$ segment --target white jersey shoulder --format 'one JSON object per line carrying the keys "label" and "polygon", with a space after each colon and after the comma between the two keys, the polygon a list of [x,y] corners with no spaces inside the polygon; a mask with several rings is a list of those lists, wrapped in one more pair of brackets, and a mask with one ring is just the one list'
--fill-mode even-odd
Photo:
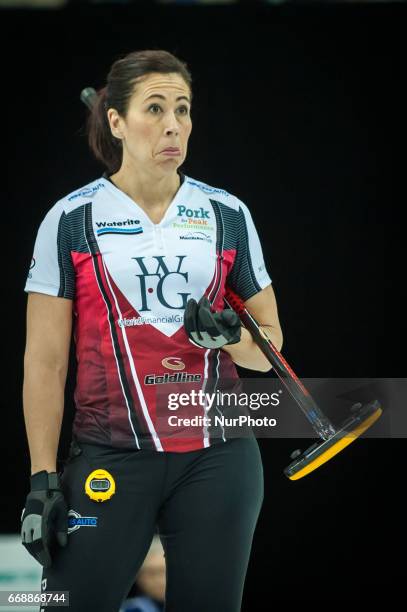
{"label": "white jersey shoulder", "polygon": [[77,207],[97,198],[98,195],[105,190],[105,179],[100,177],[76,189],[60,199],[59,201],[62,205],[66,213],[67,213],[73,210]]}
{"label": "white jersey shoulder", "polygon": [[186,181],[192,187],[197,189],[209,196],[213,196],[213,198],[220,202],[229,206],[235,210],[239,210],[239,206],[240,207],[247,210],[247,207],[238,197],[233,194],[222,188],[213,186],[198,180],[190,177],[186,177]]}

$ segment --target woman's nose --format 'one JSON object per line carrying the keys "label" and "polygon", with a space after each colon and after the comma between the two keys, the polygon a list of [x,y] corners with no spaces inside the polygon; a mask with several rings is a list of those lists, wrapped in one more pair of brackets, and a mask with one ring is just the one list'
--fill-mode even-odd
{"label": "woman's nose", "polygon": [[166,122],[165,126],[166,133],[173,132],[178,133],[179,129],[178,122],[176,117],[174,113],[168,113],[167,117],[166,118]]}
{"label": "woman's nose", "polygon": [[165,129],[165,133],[168,135],[172,133],[178,135],[178,127],[166,127]]}

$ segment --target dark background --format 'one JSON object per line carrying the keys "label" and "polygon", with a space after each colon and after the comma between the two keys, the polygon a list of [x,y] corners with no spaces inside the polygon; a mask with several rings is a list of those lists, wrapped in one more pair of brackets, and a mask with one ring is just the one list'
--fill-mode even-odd
{"label": "dark background", "polygon": [[[22,391],[26,296],[23,290],[37,230],[44,215],[57,199],[103,173],[88,151],[83,129],[86,110],[78,98],[83,86],[102,87],[111,62],[129,51],[146,48],[166,48],[188,63],[194,79],[193,126],[188,157],[182,169],[190,176],[229,191],[247,203],[256,222],[277,299],[284,336],[283,353],[298,375],[305,377],[406,377],[403,340],[404,310],[401,295],[405,281],[403,212],[405,168],[405,5],[174,7],[138,7],[72,7],[59,11],[1,11],[1,57],[3,184],[2,208],[3,226],[3,382],[1,532],[17,532],[29,479],[29,457],[22,413]],[[392,599],[404,576],[404,439],[361,439],[311,475],[292,483],[282,473],[296,447],[305,448],[311,441],[260,439],[267,486],[246,583],[243,612],[271,607],[276,600],[308,601]],[[66,410],[60,456],[66,453],[72,416],[75,367],[73,363],[68,376]],[[242,376],[260,375],[240,369]]]}

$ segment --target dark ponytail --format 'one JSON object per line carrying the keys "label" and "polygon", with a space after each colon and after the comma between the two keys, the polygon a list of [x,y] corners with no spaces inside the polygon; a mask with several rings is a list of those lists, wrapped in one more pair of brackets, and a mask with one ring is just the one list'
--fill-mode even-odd
{"label": "dark ponytail", "polygon": [[109,174],[117,172],[122,164],[122,142],[112,134],[107,116],[107,110],[114,107],[121,117],[126,117],[130,98],[134,92],[134,87],[140,77],[150,73],[177,73],[181,75],[189,87],[192,96],[192,78],[187,65],[172,54],[164,50],[144,50],[130,53],[123,58],[118,60],[112,65],[107,78],[107,85],[98,91],[97,99],[88,118],[87,124],[88,142],[91,150],[95,156],[107,169]]}
{"label": "dark ponytail", "polygon": [[98,95],[96,101],[89,116],[87,125],[88,139],[89,145],[96,158],[108,169],[109,173],[115,173],[120,168],[122,159],[122,145],[121,140],[113,136],[107,116],[106,100],[107,94],[107,86],[97,91]]}

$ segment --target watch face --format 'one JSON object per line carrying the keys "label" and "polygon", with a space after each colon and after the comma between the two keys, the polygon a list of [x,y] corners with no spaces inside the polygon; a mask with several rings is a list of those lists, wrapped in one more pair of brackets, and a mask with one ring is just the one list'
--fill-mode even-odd
{"label": "watch face", "polygon": [[99,479],[93,478],[90,483],[90,487],[92,491],[106,491],[110,488],[110,484],[109,480],[105,479]]}

